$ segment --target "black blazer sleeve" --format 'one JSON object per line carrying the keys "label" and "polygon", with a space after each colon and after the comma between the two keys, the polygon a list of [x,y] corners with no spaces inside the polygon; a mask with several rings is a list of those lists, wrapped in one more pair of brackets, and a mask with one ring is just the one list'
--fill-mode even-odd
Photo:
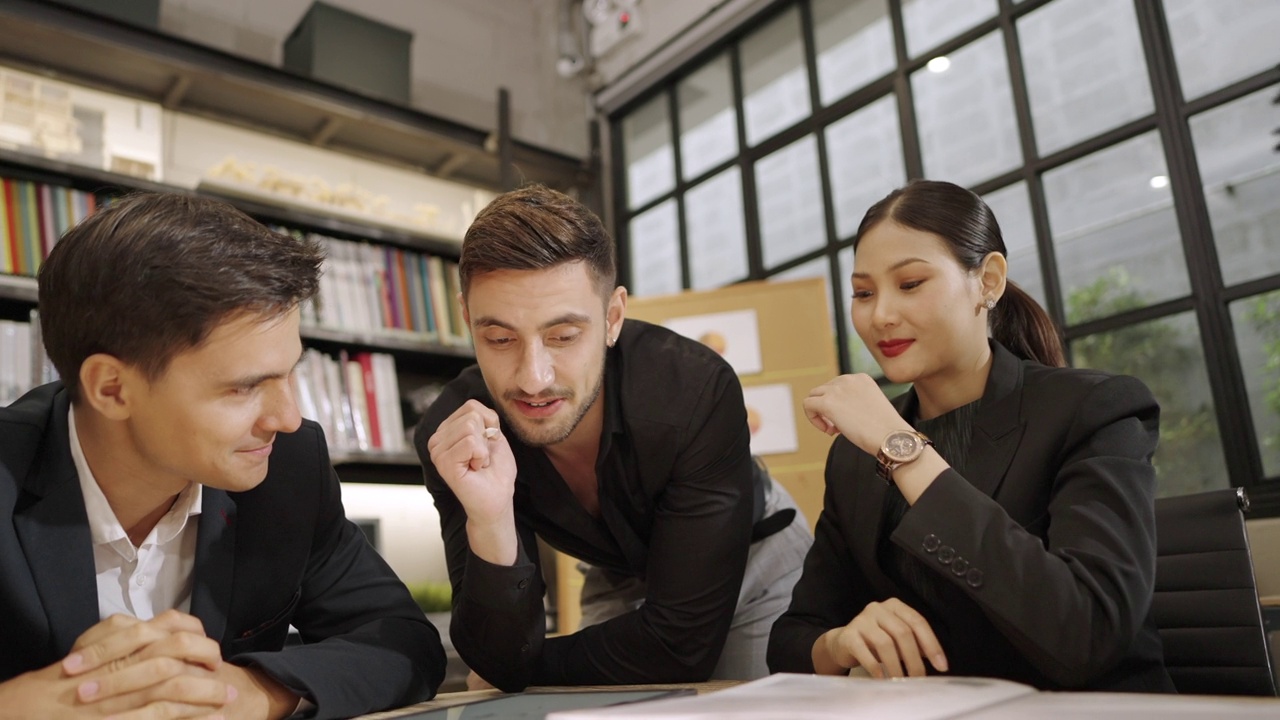
{"label": "black blazer sleeve", "polygon": [[[308,697],[316,704],[315,718],[340,718],[413,703],[432,697],[443,679],[446,660],[439,636],[392,570],[370,546],[358,528],[345,518],[337,475],[330,468],[327,477],[319,483],[320,503],[310,551],[290,622],[298,629],[305,644],[270,652],[246,652],[227,658],[234,663],[259,667],[291,689]],[[327,454],[321,449],[321,464],[328,466]]]}
{"label": "black blazer sleeve", "polygon": [[[968,596],[1038,671],[1063,687],[1082,687],[1117,665],[1127,653],[1148,612],[1153,590],[1155,563],[1154,493],[1156,476],[1150,461],[1158,440],[1159,407],[1145,385],[1131,377],[1107,376],[1085,388],[1063,384],[1058,392],[1039,395],[1027,412],[1065,418],[1059,453],[1020,452],[1003,481],[1003,487],[1051,482],[1047,510],[1030,525],[1048,524],[1045,539],[1012,520],[1004,508],[951,469],[939,476],[905,515],[891,539]],[[1042,443],[1034,419],[1021,440],[1024,447]],[[961,558],[966,561],[963,574],[955,569]]]}
{"label": "black blazer sleeve", "polygon": [[821,635],[832,628],[844,626],[873,599],[867,579],[858,566],[845,539],[839,518],[849,510],[841,505],[850,502],[851,494],[841,491],[853,482],[854,454],[856,450],[848,441],[837,440],[829,451],[825,473],[824,505],[816,526],[814,543],[806,556],[802,576],[794,587],[790,608],[775,621],[768,641],[767,662],[771,672],[813,673],[812,647]]}

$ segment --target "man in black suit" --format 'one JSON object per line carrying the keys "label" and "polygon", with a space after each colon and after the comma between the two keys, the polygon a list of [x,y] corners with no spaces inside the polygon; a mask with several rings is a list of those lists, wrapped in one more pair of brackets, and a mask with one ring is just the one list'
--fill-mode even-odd
{"label": "man in black suit", "polygon": [[[314,243],[270,231],[222,202],[176,195],[144,194],[124,199],[82,222],[59,242],[40,272],[39,295],[43,341],[63,381],[37,388],[0,413],[0,675],[0,717],[177,717],[280,718],[302,711],[313,717],[341,717],[416,702],[434,694],[446,665],[439,637],[393,573],[346,518],[322,433],[299,415],[289,379],[301,353],[298,308],[316,293],[322,255]],[[303,645],[283,647],[290,624],[300,630]]]}

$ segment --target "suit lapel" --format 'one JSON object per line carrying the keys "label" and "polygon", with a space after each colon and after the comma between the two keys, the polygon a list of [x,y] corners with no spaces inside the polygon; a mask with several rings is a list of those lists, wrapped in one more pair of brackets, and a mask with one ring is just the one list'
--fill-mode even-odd
{"label": "suit lapel", "polygon": [[71,454],[67,422],[68,404],[65,393],[59,393],[55,398],[45,438],[24,484],[26,491],[40,498],[15,515],[14,526],[47,616],[55,650],[59,656],[65,655],[82,632],[100,620],[91,535],[84,503]]}
{"label": "suit lapel", "polygon": [[991,345],[993,353],[993,362],[983,397],[975,417],[969,455],[964,468],[956,468],[972,485],[987,495],[994,497],[1017,450],[1026,422],[1021,416],[1023,369],[1021,361],[1001,345],[993,341]]}
{"label": "suit lapel", "polygon": [[191,613],[202,621],[207,636],[221,643],[232,638],[224,638],[232,592],[236,529],[236,504],[226,492],[206,486],[203,490],[202,508],[199,520],[191,604]]}

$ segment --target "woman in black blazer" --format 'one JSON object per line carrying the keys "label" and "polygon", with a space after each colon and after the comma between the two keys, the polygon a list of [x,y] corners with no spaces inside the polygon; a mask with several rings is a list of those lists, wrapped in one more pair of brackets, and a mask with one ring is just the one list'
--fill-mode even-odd
{"label": "woman in black blazer", "polygon": [[891,403],[868,375],[842,375],[813,390],[803,404],[811,423],[836,437],[827,460],[825,504],[789,610],[773,626],[767,658],[772,671],[842,674],[859,665],[874,677],[920,676],[932,671],[1006,678],[1048,689],[1076,688],[1173,692],[1150,611],[1155,570],[1154,471],[1150,461],[1158,439],[1159,407],[1147,388],[1134,378],[1066,367],[1056,328],[1038,303],[1007,279],[1006,249],[995,217],[979,197],[951,183],[916,181],[871,206],[857,232],[852,310],[854,326],[890,381],[914,386]]}

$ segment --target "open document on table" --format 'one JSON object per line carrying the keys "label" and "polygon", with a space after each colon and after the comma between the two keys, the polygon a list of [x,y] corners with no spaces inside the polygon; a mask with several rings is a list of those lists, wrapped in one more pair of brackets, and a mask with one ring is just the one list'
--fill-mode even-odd
{"label": "open document on table", "polygon": [[1051,718],[1055,720],[1095,720],[1120,716],[1130,720],[1177,720],[1197,718],[1220,720],[1274,720],[1280,716],[1280,699],[1077,692],[1040,692],[1030,686],[998,679],[939,676],[888,681],[871,679],[789,674],[780,674],[727,689],[700,695],[549,714],[546,720],[720,720],[729,716],[737,720],[879,720],[887,717],[896,720],[1020,720],[1024,718]]}
{"label": "open document on table", "polygon": [[1037,692],[1033,687],[996,679],[942,676],[907,680],[879,681],[868,679],[791,674],[778,674],[724,690],[696,696],[585,710],[551,713],[546,720],[620,720],[626,718],[651,718],[665,720],[699,720],[729,717],[742,720],[787,718],[791,720],[804,720],[892,718],[896,720],[938,720],[961,717],[972,711]]}

